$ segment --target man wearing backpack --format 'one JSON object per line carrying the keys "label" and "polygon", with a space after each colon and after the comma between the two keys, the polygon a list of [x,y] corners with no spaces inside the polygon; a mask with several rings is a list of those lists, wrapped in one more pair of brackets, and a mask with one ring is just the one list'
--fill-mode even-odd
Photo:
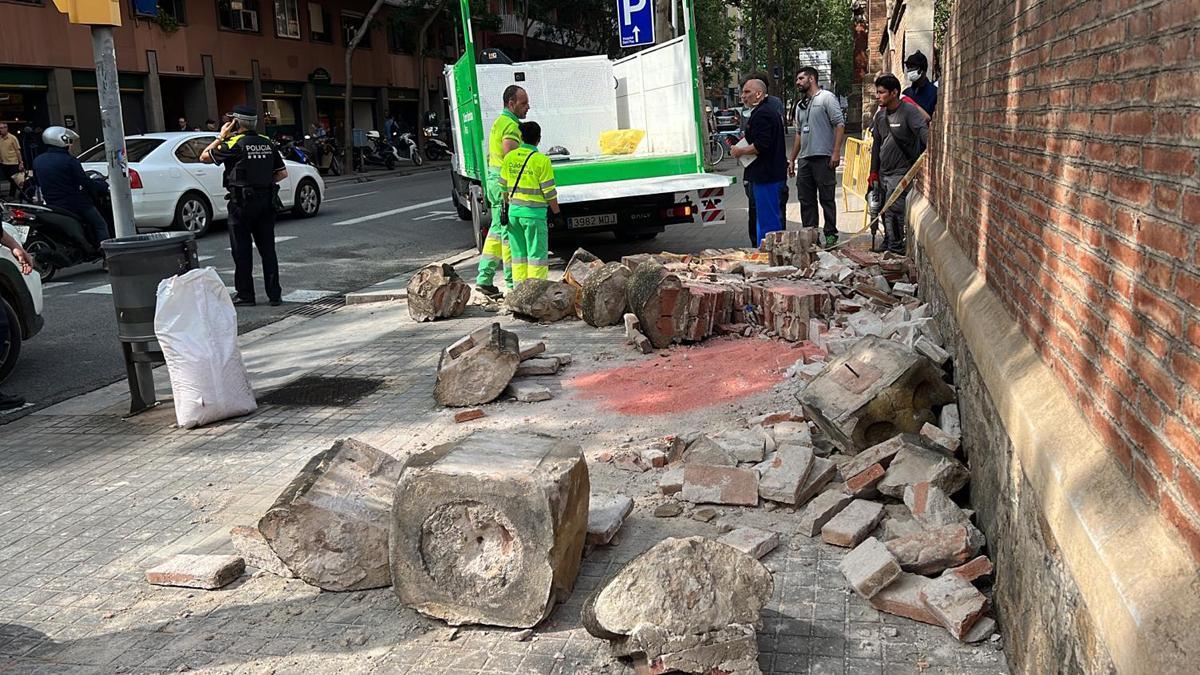
{"label": "man wearing backpack", "polygon": [[[874,138],[871,151],[871,166],[868,183],[871,188],[880,190],[885,204],[928,143],[928,129],[925,116],[917,107],[901,100],[901,85],[894,75],[883,75],[876,79],[876,98],[879,106],[872,123]],[[905,242],[905,224],[906,196],[901,194],[883,216],[884,236],[882,244],[874,250],[878,252],[889,251],[903,255],[906,251]]]}

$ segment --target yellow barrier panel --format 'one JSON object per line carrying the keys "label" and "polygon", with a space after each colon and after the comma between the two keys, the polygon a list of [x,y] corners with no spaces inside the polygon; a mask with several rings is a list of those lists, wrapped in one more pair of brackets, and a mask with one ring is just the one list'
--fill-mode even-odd
{"label": "yellow barrier panel", "polygon": [[[865,200],[868,186],[871,158],[871,140],[869,133],[865,139],[847,138],[845,142],[842,185],[843,189],[843,211],[851,212],[848,198],[851,193]],[[867,211],[864,205],[862,228],[866,227]]]}

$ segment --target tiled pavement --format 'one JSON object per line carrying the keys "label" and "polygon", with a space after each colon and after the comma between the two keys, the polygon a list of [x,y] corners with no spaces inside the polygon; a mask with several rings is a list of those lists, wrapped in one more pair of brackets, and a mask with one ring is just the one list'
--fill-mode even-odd
{"label": "tiled pavement", "polygon": [[[232,551],[225,533],[235,524],[252,524],[308,458],[338,438],[353,436],[399,456],[483,428],[514,428],[575,438],[589,454],[700,425],[709,427],[782,406],[791,397],[784,386],[733,405],[714,406],[691,414],[634,419],[603,411],[560,386],[565,377],[645,359],[624,346],[620,329],[593,330],[576,321],[540,327],[500,317],[526,340],[546,339],[551,351],[570,351],[575,360],[563,378],[551,378],[556,400],[535,404],[504,402],[488,406],[486,419],[456,426],[430,397],[438,349],[494,316],[474,307],[460,320],[414,326],[399,303],[379,309],[376,320],[393,322],[397,329],[366,347],[317,366],[316,374],[381,378],[384,385],[352,406],[341,408],[263,406],[253,415],[195,430],[177,430],[169,407],[123,421],[118,413],[34,415],[2,427],[0,450],[0,672],[234,672],[551,673],[632,672],[578,625],[579,610],[586,596],[633,556],[666,536],[717,535],[722,525],[751,525],[780,531],[783,543],[763,560],[775,576],[775,593],[763,616],[760,665],[766,673],[1006,673],[1001,641],[964,646],[938,628],[879,613],[846,589],[836,567],[844,552],[795,533],[791,511],[727,508],[710,524],[688,518],[656,519],[650,513],[662,499],[654,495],[655,473],[631,474],[604,463],[590,463],[593,492],[620,491],[634,497],[638,505],[613,544],[586,556],[574,594],[524,642],[513,631],[476,628],[454,630],[402,607],[388,589],[351,593],[323,593],[297,580],[249,574],[225,589],[210,592],[148,586],[142,571],[174,552]],[[337,313],[312,320],[329,322],[329,340],[339,340]]]}

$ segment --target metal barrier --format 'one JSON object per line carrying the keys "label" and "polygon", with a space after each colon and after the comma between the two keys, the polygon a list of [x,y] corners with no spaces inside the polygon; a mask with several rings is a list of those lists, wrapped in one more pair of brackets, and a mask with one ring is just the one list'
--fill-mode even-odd
{"label": "metal barrier", "polygon": [[865,201],[868,188],[868,179],[870,171],[872,138],[868,132],[863,139],[847,138],[845,142],[842,186],[843,190],[843,210],[848,213],[860,210],[863,212],[863,221],[860,230],[866,227],[868,215],[865,206],[860,209],[850,209],[848,198],[850,194],[854,194]]}

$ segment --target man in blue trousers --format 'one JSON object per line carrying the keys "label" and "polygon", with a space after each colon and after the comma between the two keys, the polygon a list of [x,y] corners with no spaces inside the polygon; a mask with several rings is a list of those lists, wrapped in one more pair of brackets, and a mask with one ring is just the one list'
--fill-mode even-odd
{"label": "man in blue trousers", "polygon": [[759,245],[768,232],[784,230],[784,222],[779,203],[779,194],[787,178],[787,163],[783,119],[772,107],[763,105],[767,97],[766,84],[758,79],[748,79],[743,86],[741,96],[743,103],[752,110],[745,137],[748,146],[731,148],[733,156],[754,155],[754,161],[745,168],[744,180],[752,183],[756,208],[756,221],[757,241]]}

